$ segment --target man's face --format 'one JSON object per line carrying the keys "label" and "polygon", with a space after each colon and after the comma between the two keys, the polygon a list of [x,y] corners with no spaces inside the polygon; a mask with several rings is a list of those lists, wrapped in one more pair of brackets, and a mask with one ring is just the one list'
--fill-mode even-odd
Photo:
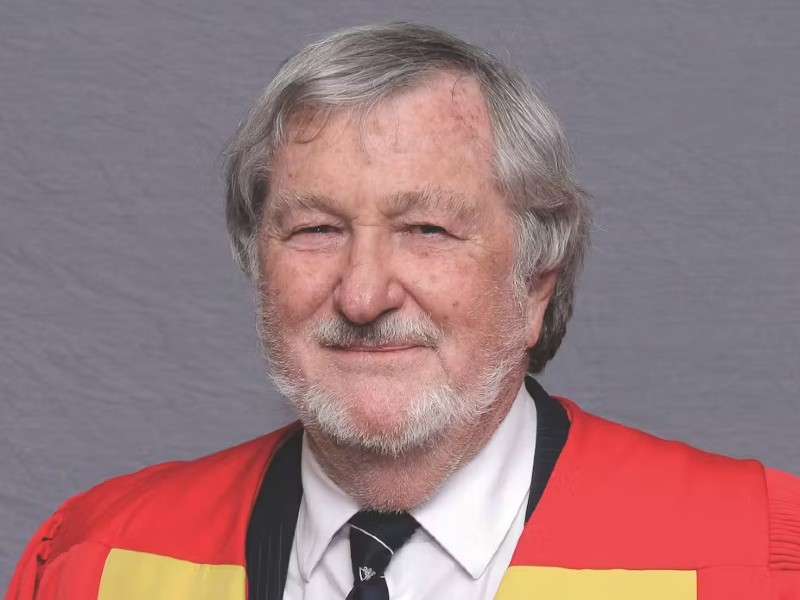
{"label": "man's face", "polygon": [[305,423],[340,441],[380,452],[398,453],[431,441],[450,428],[473,424],[498,393],[499,380],[511,371],[519,372],[526,361],[525,351],[537,337],[546,300],[517,299],[511,277],[515,250],[511,211],[491,177],[492,136],[487,112],[476,81],[443,74],[374,108],[362,122],[343,109],[334,113],[323,126],[301,115],[290,124],[290,140],[276,157],[260,240],[262,329],[272,369],[283,392],[295,403]]}

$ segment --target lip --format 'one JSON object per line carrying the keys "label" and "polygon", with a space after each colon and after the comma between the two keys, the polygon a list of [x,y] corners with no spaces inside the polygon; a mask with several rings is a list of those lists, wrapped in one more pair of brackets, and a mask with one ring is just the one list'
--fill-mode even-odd
{"label": "lip", "polygon": [[338,352],[351,353],[382,353],[399,352],[418,348],[422,348],[422,346],[408,344],[404,345],[367,346],[362,346],[332,347],[331,349]]}

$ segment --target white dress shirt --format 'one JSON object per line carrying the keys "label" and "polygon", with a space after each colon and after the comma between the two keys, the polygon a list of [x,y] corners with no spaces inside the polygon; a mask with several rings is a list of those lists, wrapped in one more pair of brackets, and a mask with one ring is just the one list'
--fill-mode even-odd
{"label": "white dress shirt", "polygon": [[[386,578],[391,600],[440,600],[444,598],[488,600],[493,598],[512,556],[523,528],[534,458],[536,422],[535,405],[523,384],[509,412],[485,447],[467,464],[454,473],[425,503],[410,511],[421,526],[408,542],[395,553],[386,571]],[[325,474],[304,437],[302,450],[301,473],[304,493],[299,512],[284,596],[285,600],[313,600],[344,599],[353,586],[347,520],[360,509],[358,505]]]}

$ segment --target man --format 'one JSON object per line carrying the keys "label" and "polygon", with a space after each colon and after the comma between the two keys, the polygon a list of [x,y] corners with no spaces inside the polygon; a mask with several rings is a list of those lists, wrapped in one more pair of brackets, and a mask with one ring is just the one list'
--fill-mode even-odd
{"label": "man", "polygon": [[658,439],[587,414],[568,401],[551,397],[531,378],[556,354],[572,311],[573,287],[588,241],[590,221],[585,198],[571,176],[567,147],[558,121],[520,76],[481,50],[432,28],[402,23],[345,30],[311,45],[283,66],[231,143],[228,167],[227,218],[236,259],[255,284],[259,302],[259,331],[272,377],[297,409],[302,423],[197,461],[161,465],[115,479],[67,501],[36,533],[17,569],[7,599],[70,599],[485,598],[733,600],[800,598],[800,481],[751,461],[736,461]]}

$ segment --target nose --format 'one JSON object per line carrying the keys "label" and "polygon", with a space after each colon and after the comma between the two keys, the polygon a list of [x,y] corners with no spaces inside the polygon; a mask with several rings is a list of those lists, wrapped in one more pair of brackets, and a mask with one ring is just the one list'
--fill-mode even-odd
{"label": "nose", "polygon": [[405,292],[394,271],[390,234],[376,227],[364,227],[363,230],[354,231],[351,238],[345,264],[340,281],[334,293],[334,303],[343,316],[352,322],[362,324],[369,323],[384,313],[399,308],[404,300]]}

